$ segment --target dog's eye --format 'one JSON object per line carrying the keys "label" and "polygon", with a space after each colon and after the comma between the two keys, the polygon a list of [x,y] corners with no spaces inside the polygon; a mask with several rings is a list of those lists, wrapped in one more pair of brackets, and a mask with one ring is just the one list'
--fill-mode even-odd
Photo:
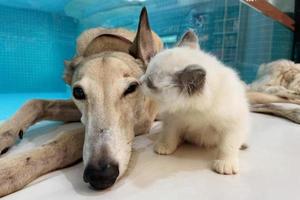
{"label": "dog's eye", "polygon": [[134,82],[132,83],[131,83],[125,91],[123,95],[124,96],[125,96],[136,91],[136,90],[139,86],[139,83],[138,82]]}
{"label": "dog's eye", "polygon": [[80,100],[84,100],[86,97],[84,92],[82,88],[77,86],[73,88],[73,95],[75,99]]}

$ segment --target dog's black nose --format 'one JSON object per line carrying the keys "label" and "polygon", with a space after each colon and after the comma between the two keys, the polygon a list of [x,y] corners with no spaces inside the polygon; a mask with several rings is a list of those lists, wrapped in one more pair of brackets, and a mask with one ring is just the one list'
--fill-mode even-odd
{"label": "dog's black nose", "polygon": [[85,182],[89,183],[94,189],[98,190],[102,190],[107,188],[113,185],[119,175],[119,169],[118,164],[113,163],[109,162],[100,162],[100,165],[97,166],[89,165],[85,168],[83,177]]}

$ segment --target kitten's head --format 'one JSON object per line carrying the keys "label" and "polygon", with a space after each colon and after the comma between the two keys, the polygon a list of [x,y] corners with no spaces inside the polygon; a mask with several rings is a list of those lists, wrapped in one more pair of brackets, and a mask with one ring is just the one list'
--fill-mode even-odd
{"label": "kitten's head", "polygon": [[199,100],[205,93],[207,74],[206,70],[199,63],[198,55],[199,51],[198,39],[195,33],[189,30],[182,38],[175,48],[164,50],[151,59],[145,74],[141,79],[142,89],[145,95],[149,96],[158,102],[162,111],[174,111],[183,108],[190,107],[195,99]]}

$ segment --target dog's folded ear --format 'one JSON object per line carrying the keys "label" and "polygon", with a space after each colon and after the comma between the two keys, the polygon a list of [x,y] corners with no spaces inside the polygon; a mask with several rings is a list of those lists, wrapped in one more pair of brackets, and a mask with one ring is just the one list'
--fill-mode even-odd
{"label": "dog's folded ear", "polygon": [[129,49],[132,45],[132,42],[124,37],[118,35],[110,34],[102,34],[93,39],[88,45],[85,50],[83,54],[84,57],[88,57],[88,56],[106,51],[118,51],[122,52],[129,53]]}
{"label": "dog's folded ear", "polygon": [[156,47],[152,32],[150,26],[148,18],[148,16],[146,8],[144,7],[141,12],[139,22],[138,29],[133,44],[129,49],[129,53],[136,58],[140,59],[147,65],[152,57],[157,53]]}
{"label": "dog's folded ear", "polygon": [[189,65],[184,69],[183,70],[176,73],[174,79],[174,81],[176,85],[180,90],[182,92],[189,95],[190,96],[197,93],[201,92],[204,86],[206,78],[206,71],[198,65],[194,64],[193,65]]}
{"label": "dog's folded ear", "polygon": [[65,65],[64,71],[63,78],[65,82],[66,83],[70,85],[71,85],[72,81],[73,74],[76,68],[82,60],[82,56],[77,56],[79,57],[75,57],[74,59],[70,61],[66,60],[64,62],[64,67]]}
{"label": "dog's folded ear", "polygon": [[200,48],[199,43],[198,37],[197,36],[195,32],[191,30],[188,31],[183,35],[181,39],[178,43],[177,46],[180,47],[189,47],[193,49],[198,49]]}

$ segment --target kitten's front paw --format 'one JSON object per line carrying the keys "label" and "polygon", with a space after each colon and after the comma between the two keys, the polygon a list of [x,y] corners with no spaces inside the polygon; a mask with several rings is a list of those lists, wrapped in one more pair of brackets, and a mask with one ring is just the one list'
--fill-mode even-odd
{"label": "kitten's front paw", "polygon": [[154,150],[157,154],[166,155],[173,154],[171,153],[175,152],[176,148],[176,146],[173,146],[168,144],[164,142],[156,142],[154,146]]}
{"label": "kitten's front paw", "polygon": [[220,174],[229,175],[237,174],[239,171],[239,166],[238,159],[235,159],[231,160],[215,160],[213,161],[213,165],[212,167],[214,171]]}

